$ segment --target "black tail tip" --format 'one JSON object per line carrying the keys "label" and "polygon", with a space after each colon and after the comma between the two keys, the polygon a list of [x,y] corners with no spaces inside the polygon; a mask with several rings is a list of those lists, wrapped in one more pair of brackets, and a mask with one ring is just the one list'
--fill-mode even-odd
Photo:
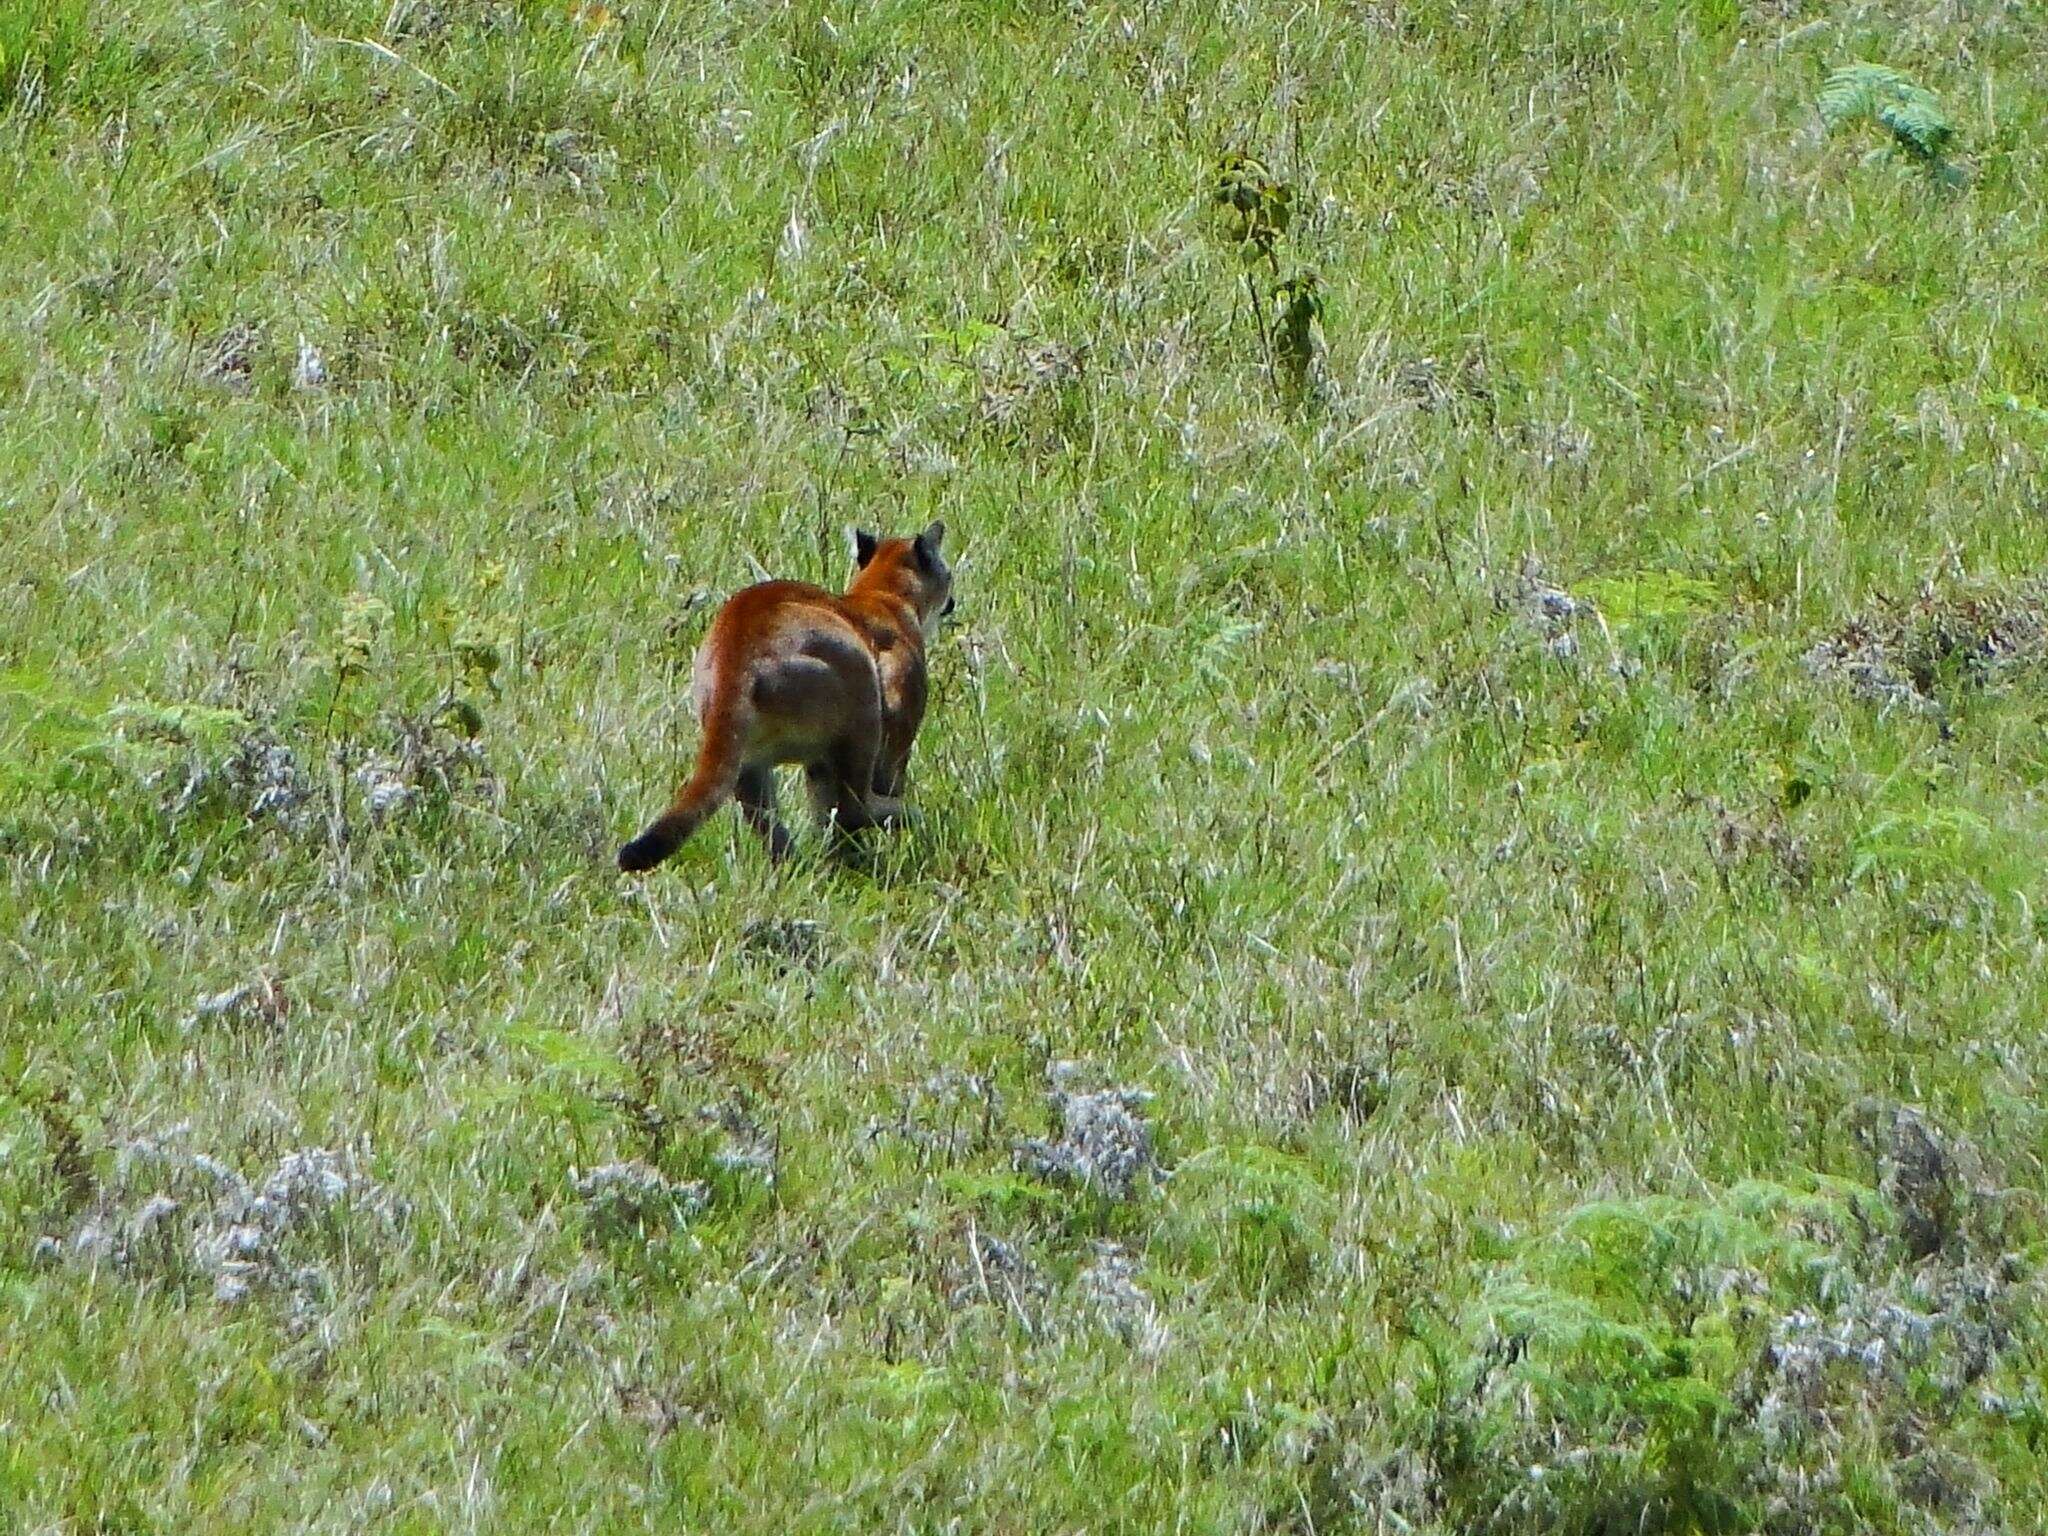
{"label": "black tail tip", "polygon": [[621,847],[617,857],[618,868],[623,872],[637,873],[652,869],[674,850],[673,842],[649,832],[640,835]]}

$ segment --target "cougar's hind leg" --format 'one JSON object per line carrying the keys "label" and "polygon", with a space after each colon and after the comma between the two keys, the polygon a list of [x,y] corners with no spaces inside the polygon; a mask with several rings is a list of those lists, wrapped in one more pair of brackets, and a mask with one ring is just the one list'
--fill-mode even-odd
{"label": "cougar's hind leg", "polygon": [[823,759],[806,766],[807,789],[815,819],[835,845],[844,848],[852,835],[872,827],[891,825],[901,812],[900,801],[874,795],[871,788],[876,774],[872,744],[865,751],[842,746]]}
{"label": "cougar's hind leg", "polygon": [[806,787],[814,819],[821,830],[834,837],[861,831],[875,823],[867,808],[867,798],[847,783],[842,771],[828,759],[806,766]]}
{"label": "cougar's hind leg", "polygon": [[791,855],[794,846],[791,834],[778,817],[776,806],[776,789],[772,767],[752,766],[743,770],[736,786],[735,796],[747,825],[763,838],[772,862],[781,863]]}
{"label": "cougar's hind leg", "polygon": [[885,799],[899,799],[903,796],[907,774],[908,751],[896,752],[885,750],[878,756],[872,780],[872,794]]}
{"label": "cougar's hind leg", "polygon": [[906,809],[897,794],[881,792],[879,788],[885,777],[896,778],[885,765],[877,743],[855,740],[841,743],[831,764],[840,784],[841,818],[850,830],[873,826],[892,827],[906,820]]}

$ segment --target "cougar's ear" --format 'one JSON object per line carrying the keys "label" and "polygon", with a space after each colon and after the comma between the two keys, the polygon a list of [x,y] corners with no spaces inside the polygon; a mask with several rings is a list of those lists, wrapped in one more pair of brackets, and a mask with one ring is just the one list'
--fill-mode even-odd
{"label": "cougar's ear", "polygon": [[856,568],[865,568],[873,559],[879,547],[880,540],[877,535],[863,530],[855,530],[854,537]]}
{"label": "cougar's ear", "polygon": [[940,545],[945,533],[945,524],[941,521],[935,521],[918,535],[914,543],[914,550],[921,564],[929,570],[936,570]]}

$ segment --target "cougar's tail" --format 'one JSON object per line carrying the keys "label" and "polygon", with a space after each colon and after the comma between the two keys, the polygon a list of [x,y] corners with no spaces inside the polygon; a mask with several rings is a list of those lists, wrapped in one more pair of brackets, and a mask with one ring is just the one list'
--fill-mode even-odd
{"label": "cougar's tail", "polygon": [[649,870],[673,854],[734,793],[743,764],[744,734],[740,701],[730,692],[723,692],[708,707],[703,722],[703,735],[694,772],[664,812],[618,852],[619,869],[634,872]]}

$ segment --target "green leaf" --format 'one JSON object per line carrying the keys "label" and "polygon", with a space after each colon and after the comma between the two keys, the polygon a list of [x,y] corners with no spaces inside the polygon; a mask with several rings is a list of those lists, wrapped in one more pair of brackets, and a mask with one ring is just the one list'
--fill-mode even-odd
{"label": "green leaf", "polygon": [[1028,1216],[1032,1211],[1058,1208],[1064,1201],[1060,1192],[1017,1173],[998,1171],[952,1170],[941,1178],[942,1187],[962,1203],[1013,1219]]}
{"label": "green leaf", "polygon": [[608,1081],[622,1079],[622,1065],[613,1054],[569,1031],[541,1026],[521,1025],[507,1028],[503,1036],[506,1041],[530,1054],[549,1070]]}
{"label": "green leaf", "polygon": [[1616,627],[1649,626],[1683,620],[1697,614],[1711,612],[1721,605],[1721,592],[1712,582],[1670,570],[1641,570],[1610,577],[1598,578],[1579,584],[1578,591]]}

